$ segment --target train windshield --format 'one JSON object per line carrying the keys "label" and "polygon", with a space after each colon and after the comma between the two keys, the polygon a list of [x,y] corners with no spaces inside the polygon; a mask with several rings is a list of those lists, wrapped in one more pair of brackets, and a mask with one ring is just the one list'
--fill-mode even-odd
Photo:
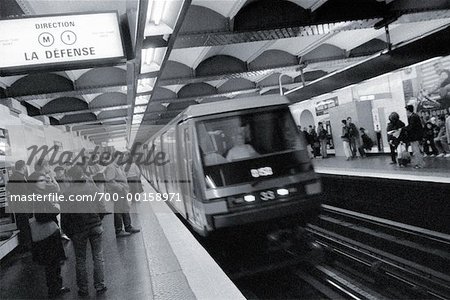
{"label": "train windshield", "polygon": [[298,131],[288,108],[274,110],[240,113],[240,114],[207,120],[197,122],[197,132],[202,159],[207,182],[210,187],[222,186],[247,182],[252,178],[240,178],[232,173],[239,172],[239,168],[251,168],[261,166],[274,159],[278,160],[282,156],[299,157],[298,152],[302,152],[306,158],[306,143]]}

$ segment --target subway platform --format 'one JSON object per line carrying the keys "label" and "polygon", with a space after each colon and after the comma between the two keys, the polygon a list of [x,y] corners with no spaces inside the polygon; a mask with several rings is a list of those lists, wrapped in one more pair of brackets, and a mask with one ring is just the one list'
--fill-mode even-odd
{"label": "subway platform", "polygon": [[[147,203],[133,203],[132,223],[135,227],[141,228],[141,232],[130,236],[116,238],[114,232],[113,215],[107,215],[103,221],[104,233],[103,243],[105,264],[105,282],[108,288],[107,292],[100,296],[96,296],[92,284],[92,270],[89,247],[88,246],[87,261],[90,284],[90,297],[98,299],[245,299],[240,292],[226,275],[173,213],[165,203]],[[44,268],[33,263],[31,255],[21,255],[13,254],[1,260],[0,281],[0,299],[43,299],[47,297]],[[72,291],[59,299],[78,299],[75,272],[75,259],[71,242],[65,242],[65,248],[68,258],[62,267],[62,273],[64,284]],[[144,190],[148,193],[153,191],[149,184],[144,183]]]}
{"label": "subway platform", "polygon": [[331,156],[326,159],[313,159],[313,164],[317,173],[332,175],[383,178],[386,179],[393,179],[442,183],[450,183],[450,158],[444,158],[428,157],[424,158],[425,166],[420,169],[415,169],[410,165],[406,167],[401,167],[394,164],[390,164],[391,160],[389,155],[378,155],[362,158],[358,157],[348,161],[343,157],[337,157]]}

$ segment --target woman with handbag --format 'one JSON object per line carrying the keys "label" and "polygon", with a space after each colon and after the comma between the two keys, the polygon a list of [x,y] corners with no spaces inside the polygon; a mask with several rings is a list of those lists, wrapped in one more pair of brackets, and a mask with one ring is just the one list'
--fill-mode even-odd
{"label": "woman with handbag", "polygon": [[[61,241],[59,228],[57,224],[57,216],[59,213],[59,208],[48,200],[46,201],[34,201],[34,214],[35,218],[30,222],[31,233],[32,237],[32,250],[33,260],[39,264],[45,266],[46,280],[49,298],[55,298],[70,291],[68,287],[63,287],[61,273],[60,261],[65,259],[65,252]],[[30,193],[35,195],[36,198],[49,194],[46,188],[47,180],[45,174],[35,173],[29,178],[30,188]]]}

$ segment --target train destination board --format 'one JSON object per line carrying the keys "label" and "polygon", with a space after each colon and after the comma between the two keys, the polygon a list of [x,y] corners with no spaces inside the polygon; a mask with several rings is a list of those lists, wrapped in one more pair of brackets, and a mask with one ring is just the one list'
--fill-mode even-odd
{"label": "train destination board", "polygon": [[0,73],[5,74],[36,69],[43,66],[47,69],[52,66],[63,68],[92,67],[82,64],[88,62],[93,65],[111,62],[120,62],[125,56],[118,20],[117,12],[107,12],[78,15],[46,16],[40,17],[0,20]]}

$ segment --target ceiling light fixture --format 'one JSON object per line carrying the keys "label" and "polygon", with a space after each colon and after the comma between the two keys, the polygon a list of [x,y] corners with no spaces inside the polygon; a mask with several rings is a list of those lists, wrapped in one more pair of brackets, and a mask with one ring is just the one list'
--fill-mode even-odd
{"label": "ceiling light fixture", "polygon": [[147,15],[151,17],[149,21],[153,22],[155,25],[159,25],[161,22],[162,17],[164,13],[166,2],[165,0],[151,0],[153,1],[149,1],[148,11],[151,12]]}

